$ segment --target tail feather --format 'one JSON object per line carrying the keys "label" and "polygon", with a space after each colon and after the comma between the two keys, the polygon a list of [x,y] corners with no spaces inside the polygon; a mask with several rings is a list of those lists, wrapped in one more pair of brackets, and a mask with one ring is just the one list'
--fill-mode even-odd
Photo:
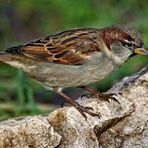
{"label": "tail feather", "polygon": [[5,50],[3,51],[5,52],[0,52],[0,61],[2,62],[6,62],[12,60],[12,58],[18,55],[22,55],[21,51],[22,53],[21,45],[17,46],[8,48]]}
{"label": "tail feather", "polygon": [[20,45],[18,46],[16,46],[8,48],[4,51],[7,53],[14,54],[22,54],[22,48],[21,47],[23,46]]}
{"label": "tail feather", "polygon": [[12,56],[10,54],[3,52],[1,52],[0,55],[0,61],[5,63],[6,62],[11,60]]}

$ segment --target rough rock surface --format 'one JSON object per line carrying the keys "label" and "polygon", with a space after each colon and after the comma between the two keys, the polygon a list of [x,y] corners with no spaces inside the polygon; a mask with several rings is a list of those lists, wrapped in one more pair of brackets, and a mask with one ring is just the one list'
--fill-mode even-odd
{"label": "rough rock surface", "polygon": [[116,97],[120,103],[120,104],[112,100],[111,102],[100,101],[96,98],[87,98],[79,99],[80,103],[93,108],[95,113],[100,113],[101,117],[91,117],[89,114],[86,121],[81,115],[74,107],[66,107],[58,109],[51,113],[47,116],[38,116],[20,117],[0,122],[0,148],[5,148],[9,147],[13,148],[20,148],[37,147],[42,148],[46,147],[51,148],[55,147],[62,148],[96,148],[100,147],[107,148],[133,148],[148,148],[148,66],[147,66],[137,74],[123,79],[122,81],[115,85],[113,87],[109,92],[114,92],[119,94]]}

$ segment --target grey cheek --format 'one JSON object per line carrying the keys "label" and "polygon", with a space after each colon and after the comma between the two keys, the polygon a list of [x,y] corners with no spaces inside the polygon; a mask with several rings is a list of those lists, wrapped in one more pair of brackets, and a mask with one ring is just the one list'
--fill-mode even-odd
{"label": "grey cheek", "polygon": [[121,59],[125,60],[131,55],[133,51],[132,50],[127,48],[128,47],[120,46],[122,45],[118,46],[117,45],[112,48],[113,50],[112,49],[113,52],[116,56],[121,58]]}

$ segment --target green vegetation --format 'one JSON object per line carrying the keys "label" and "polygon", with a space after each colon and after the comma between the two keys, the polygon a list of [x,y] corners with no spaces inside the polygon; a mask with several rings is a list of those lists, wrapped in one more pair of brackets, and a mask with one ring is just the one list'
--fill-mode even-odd
{"label": "green vegetation", "polygon": [[[138,29],[142,33],[144,37],[145,43],[148,47],[148,6],[148,1],[132,0],[128,1],[114,0],[69,0],[21,0],[22,1],[14,0],[1,0],[0,5],[0,38],[1,36],[0,45],[0,49],[4,49],[8,47],[23,43],[32,39],[45,36],[60,31],[73,28],[84,27],[94,27],[98,28],[108,26],[112,24],[116,24],[121,23],[132,25]],[[48,112],[54,108],[49,105],[56,101],[53,98],[53,93],[46,90],[36,82],[27,76],[21,71],[9,66],[5,64],[0,63],[0,119],[4,119],[9,117],[30,114],[36,114]],[[135,72],[139,70],[148,63],[148,59],[146,57],[138,56],[134,59],[132,59],[126,64],[118,71],[99,83],[94,84],[99,90],[104,91],[110,88],[117,81],[125,76],[130,75]]]}

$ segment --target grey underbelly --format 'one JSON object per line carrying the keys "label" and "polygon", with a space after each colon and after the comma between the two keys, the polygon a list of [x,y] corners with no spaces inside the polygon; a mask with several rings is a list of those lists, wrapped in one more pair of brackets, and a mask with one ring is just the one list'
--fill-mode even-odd
{"label": "grey underbelly", "polygon": [[[40,82],[43,86],[48,87],[61,87],[65,88],[67,87],[82,86],[87,85],[91,83],[93,83],[102,79],[116,69],[116,68],[110,60],[106,60],[92,64],[90,62],[90,66],[89,64],[85,64],[80,66],[74,66],[58,64],[54,64],[42,65],[38,66],[33,70],[32,71],[32,76]],[[38,73],[38,76],[35,74]]]}

